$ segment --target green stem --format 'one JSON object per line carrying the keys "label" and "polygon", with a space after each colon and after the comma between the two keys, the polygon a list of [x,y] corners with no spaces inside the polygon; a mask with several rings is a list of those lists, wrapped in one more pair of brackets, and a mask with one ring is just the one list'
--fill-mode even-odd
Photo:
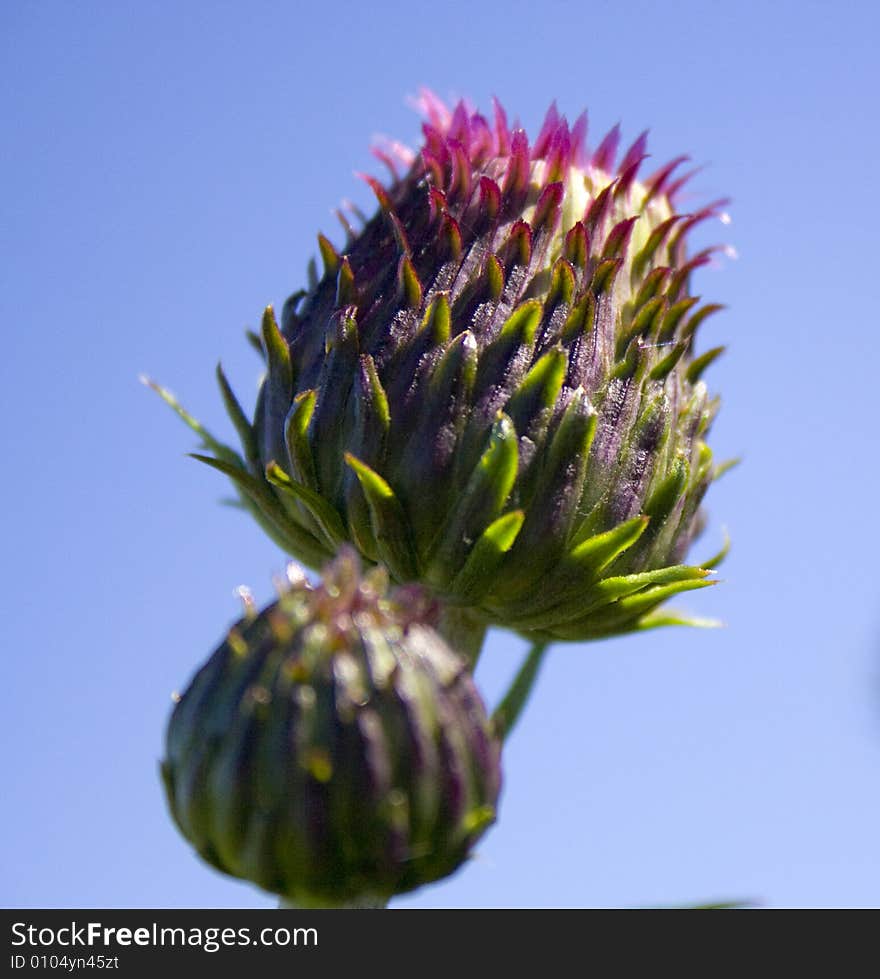
{"label": "green stem", "polygon": [[279,909],[311,910],[318,909],[386,909],[390,898],[373,895],[364,895],[358,898],[337,905],[319,904],[300,904],[290,899],[282,898],[279,904]]}
{"label": "green stem", "polygon": [[498,736],[503,739],[507,738],[515,725],[533,689],[539,670],[548,647],[548,643],[535,643],[527,655],[507,692],[492,715],[492,722]]}
{"label": "green stem", "polygon": [[437,630],[451,647],[468,661],[471,671],[475,668],[481,652],[487,629],[486,623],[471,610],[466,608],[444,605],[441,612]]}

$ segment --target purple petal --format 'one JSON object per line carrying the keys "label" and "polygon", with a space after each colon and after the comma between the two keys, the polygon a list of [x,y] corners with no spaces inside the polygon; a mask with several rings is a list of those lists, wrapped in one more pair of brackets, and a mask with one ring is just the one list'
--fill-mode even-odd
{"label": "purple petal", "polygon": [[591,163],[594,167],[610,174],[613,170],[616,155],[620,140],[620,127],[617,123],[604,138],[593,155]]}

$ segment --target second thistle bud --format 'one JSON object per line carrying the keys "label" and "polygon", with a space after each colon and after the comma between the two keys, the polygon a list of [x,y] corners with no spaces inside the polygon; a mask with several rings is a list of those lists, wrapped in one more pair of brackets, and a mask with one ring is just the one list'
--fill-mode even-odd
{"label": "second thistle bud", "polygon": [[252,611],[233,627],[177,704],[169,724],[163,773],[170,809],[183,834],[210,864],[302,906],[337,906],[357,901],[383,900],[453,873],[494,818],[500,785],[499,747],[466,665],[426,623],[428,609],[417,591],[389,594],[379,568],[362,577],[354,553],[344,550],[315,588],[303,578],[293,581],[277,601],[258,614]]}

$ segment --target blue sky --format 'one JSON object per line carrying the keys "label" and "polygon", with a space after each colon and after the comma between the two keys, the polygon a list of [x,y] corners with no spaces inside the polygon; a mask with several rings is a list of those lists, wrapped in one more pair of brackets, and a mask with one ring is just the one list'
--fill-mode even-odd
{"label": "blue sky", "polygon": [[[711,441],[719,457],[742,454],[746,462],[709,492],[710,529],[692,556],[712,554],[726,525],[735,541],[719,587],[684,598],[689,609],[727,621],[716,633],[673,631],[554,650],[527,714],[508,746],[501,817],[472,862],[452,879],[395,902],[398,907],[642,906],[744,896],[770,907],[880,906],[880,588],[877,581],[876,280],[877,39],[880,17],[875,3],[559,3],[411,4],[119,3],[5,3],[1,15],[0,298],[5,352],[0,362],[3,429],[2,538],[4,804],[1,903],[8,906],[270,907],[273,898],[204,867],[171,827],[156,771],[172,690],[180,688],[239,612],[232,588],[245,581],[264,600],[284,556],[241,515],[217,504],[227,490],[218,476],[184,457],[194,440],[136,380],[142,370],[159,377],[203,420],[227,432],[212,373],[219,358],[247,402],[259,371],[242,331],[302,283],[318,229],[339,238],[331,212],[343,197],[371,206],[353,170],[380,169],[367,150],[376,133],[416,141],[419,121],[405,101],[421,84],[486,105],[494,93],[534,133],[552,98],[571,119],[588,106],[594,135],[620,120],[630,138],[648,127],[657,162],[687,151],[706,168],[692,185],[697,201],[732,196],[732,224],[704,229],[704,241],[728,240],[740,256],[698,273],[697,290],[730,308],[707,325],[707,342],[729,346],[707,379],[724,401]],[[497,697],[523,649],[519,640],[493,633],[478,675],[489,700]]]}

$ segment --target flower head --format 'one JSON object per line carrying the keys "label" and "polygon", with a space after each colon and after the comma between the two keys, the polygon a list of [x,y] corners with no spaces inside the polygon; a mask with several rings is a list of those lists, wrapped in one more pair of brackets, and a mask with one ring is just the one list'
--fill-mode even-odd
{"label": "flower head", "polygon": [[707,585],[707,570],[680,564],[702,524],[698,506],[715,473],[705,438],[717,406],[701,377],[721,348],[696,352],[697,329],[718,307],[690,294],[691,273],[709,260],[710,251],[687,254],[686,235],[698,222],[718,213],[718,203],[689,214],[678,210],[680,157],[644,178],[645,135],[620,155],[617,127],[588,152],[585,116],[570,127],[552,106],[536,140],[510,125],[498,103],[491,121],[462,102],[452,110],[425,93],[424,145],[418,155],[379,152],[393,172],[387,185],[368,177],[378,211],[337,250],[323,235],[318,238],[323,270],[287,301],[279,325],[270,307],[263,318],[261,345],[268,366],[252,420],[245,415],[221,374],[221,386],[245,448],[242,457],[221,446],[208,461],[228,474],[266,530],[288,551],[314,566],[348,541],[369,561],[384,563],[398,582],[420,581],[447,604],[468,607],[483,619],[538,638],[581,639],[610,635],[662,621],[654,612],[670,594]]}
{"label": "flower head", "polygon": [[313,587],[295,567],[277,602],[258,613],[251,607],[228,634],[177,703],[169,724],[163,773],[170,809],[183,834],[210,864],[303,906],[339,905],[347,902],[386,898],[454,872],[493,819],[500,786],[499,748],[465,663],[431,629],[432,606],[419,589],[387,590],[387,575],[377,567],[362,577],[356,555],[345,549]]}

